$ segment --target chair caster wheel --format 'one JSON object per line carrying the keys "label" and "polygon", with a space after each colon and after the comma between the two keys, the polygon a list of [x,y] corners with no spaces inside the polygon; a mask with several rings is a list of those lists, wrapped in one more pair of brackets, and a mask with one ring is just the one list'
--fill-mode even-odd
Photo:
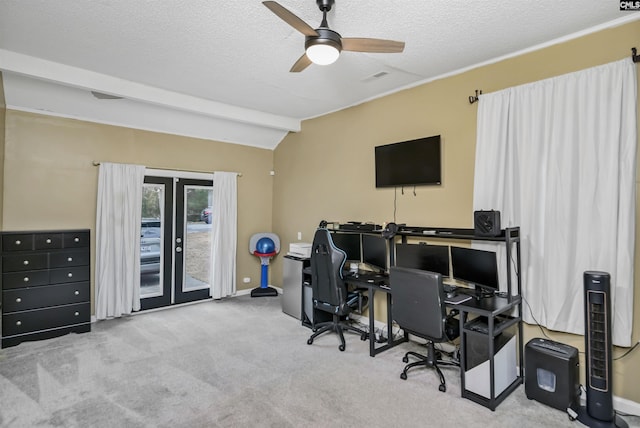
{"label": "chair caster wheel", "polygon": [[361,337],[361,341],[363,341],[367,340],[367,334],[362,334]]}
{"label": "chair caster wheel", "polygon": [[446,392],[446,386],[442,384],[440,385],[439,386],[439,391],[444,392]]}
{"label": "chair caster wheel", "polygon": [[309,345],[313,344],[313,339],[308,339],[307,342],[308,346]]}
{"label": "chair caster wheel", "polygon": [[406,380],[407,378],[406,372],[405,374],[404,372],[400,374],[400,378],[403,380]]}
{"label": "chair caster wheel", "polygon": [[408,363],[408,361],[409,361],[407,356],[405,355],[402,360],[404,363]]}
{"label": "chair caster wheel", "polygon": [[345,345],[341,344],[340,346],[339,344],[339,350],[341,351],[345,351]]}

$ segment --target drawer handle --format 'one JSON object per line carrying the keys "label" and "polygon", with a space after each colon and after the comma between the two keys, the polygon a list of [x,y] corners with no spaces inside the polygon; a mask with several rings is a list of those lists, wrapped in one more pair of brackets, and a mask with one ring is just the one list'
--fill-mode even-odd
{"label": "drawer handle", "polygon": [[21,245],[22,242],[20,240],[16,240],[15,243],[17,245]]}
{"label": "drawer handle", "polygon": [[28,260],[24,260],[23,263],[23,265],[29,265],[29,261]]}
{"label": "drawer handle", "polygon": [[73,260],[73,258],[72,257],[68,257],[67,260],[68,262],[72,262]]}
{"label": "drawer handle", "polygon": [[29,277],[24,277],[23,280],[25,282],[29,282]]}
{"label": "drawer handle", "polygon": [[74,293],[75,296],[76,294],[76,296],[80,294],[78,290],[77,289]]}
{"label": "drawer handle", "polygon": [[16,324],[17,326],[21,326],[22,325],[21,321],[17,321]]}
{"label": "drawer handle", "polygon": [[77,310],[74,314],[74,316],[79,316],[80,314]]}
{"label": "drawer handle", "polygon": [[46,243],[49,244],[51,243],[51,239],[46,239]]}
{"label": "drawer handle", "polygon": [[70,278],[73,277],[73,273],[68,273],[68,275],[66,275]]}
{"label": "drawer handle", "polygon": [[22,299],[21,301],[21,298],[17,297],[19,298],[16,298],[16,302],[19,303],[21,303]]}
{"label": "drawer handle", "polygon": [[74,242],[78,243],[79,241],[80,243],[80,240],[77,236],[75,239],[74,237]]}

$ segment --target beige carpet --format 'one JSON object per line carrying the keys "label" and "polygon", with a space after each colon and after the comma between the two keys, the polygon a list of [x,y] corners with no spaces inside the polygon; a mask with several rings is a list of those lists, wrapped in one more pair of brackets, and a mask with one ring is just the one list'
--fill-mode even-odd
{"label": "beige carpet", "polygon": [[[403,353],[408,349],[423,350],[417,344],[405,344],[372,358],[368,356],[368,346],[355,335],[347,334],[347,350],[340,353],[336,335],[322,335],[310,346],[305,343],[310,331],[280,309],[280,297],[254,298],[245,296],[219,301],[213,301],[94,324],[91,333],[27,343],[0,350],[0,427],[458,427],[580,427],[579,422],[570,422],[565,413],[527,399],[522,385],[493,412],[460,396],[459,376],[456,369],[445,369],[448,385],[447,393],[439,392],[437,378],[431,370],[413,370],[405,382],[400,379]],[[625,417],[630,426],[639,426],[640,418]]]}

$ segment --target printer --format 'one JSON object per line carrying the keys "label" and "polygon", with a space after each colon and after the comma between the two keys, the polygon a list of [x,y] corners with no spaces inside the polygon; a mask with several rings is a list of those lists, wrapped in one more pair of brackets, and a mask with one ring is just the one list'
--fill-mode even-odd
{"label": "printer", "polygon": [[290,243],[288,255],[299,258],[311,258],[311,251],[312,243],[298,242],[296,243]]}

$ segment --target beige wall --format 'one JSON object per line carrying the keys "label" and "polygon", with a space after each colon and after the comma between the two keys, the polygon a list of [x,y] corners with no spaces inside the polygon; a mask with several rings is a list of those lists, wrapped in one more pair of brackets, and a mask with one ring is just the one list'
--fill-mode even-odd
{"label": "beige wall", "polygon": [[[472,202],[477,104],[469,105],[468,98],[479,88],[485,93],[566,73],[628,57],[631,53],[630,48],[640,41],[640,23],[634,23],[601,32],[436,81],[339,112],[304,122],[300,133],[289,135],[275,150],[274,231],[279,234],[284,246],[296,240],[296,232],[303,232],[303,241],[310,241],[319,220],[340,221],[359,220],[379,223],[392,221],[425,226],[473,227]],[[374,146],[436,134],[442,135],[443,151],[443,185],[436,187],[417,187],[415,197],[412,188],[405,188],[404,195],[397,193],[397,213],[394,219],[394,189],[375,189],[374,174]],[[640,364],[640,349],[614,364],[614,394],[640,403],[640,371],[632,369]],[[634,305],[634,339],[640,339],[640,293],[636,293]],[[552,334],[556,339],[584,349],[583,336]],[[525,326],[525,340],[541,335],[537,328]],[[636,284],[640,273],[640,265],[636,255]],[[615,356],[622,354],[625,349],[615,349]],[[276,265],[275,275],[280,275],[280,265]]]}
{"label": "beige wall", "polygon": [[[242,172],[242,176],[238,180],[238,233],[237,266],[238,288],[252,288],[260,285],[260,262],[248,252],[249,237],[254,233],[271,230],[273,187],[271,175],[273,152],[268,150],[79,121],[8,110],[6,117],[6,140],[4,170],[4,230],[26,230],[80,228],[89,228],[95,239],[95,225],[98,169],[91,162],[96,161],[141,164],[151,168],[163,168],[179,170],[212,171],[218,170]],[[243,284],[241,279],[246,276],[251,277],[252,283]]]}
{"label": "beige wall", "polygon": [[[630,48],[640,40],[640,24],[636,22],[427,84],[333,114],[304,122],[301,132],[289,135],[274,152],[234,145],[7,110],[5,120],[4,97],[0,106],[0,124],[4,124],[6,132],[0,132],[0,166],[5,172],[0,175],[2,230],[90,228],[94,236],[97,176],[93,160],[141,164],[157,168],[212,171],[216,169],[243,172],[239,182],[238,287],[253,288],[259,284],[260,265],[248,252],[248,239],[252,233],[274,230],[280,236],[284,253],[299,231],[308,243],[320,219],[342,221],[355,220],[382,222],[396,221],[412,225],[472,227],[472,202],[476,117],[477,105],[470,105],[467,99],[477,88],[486,93],[620,59],[630,55]],[[373,146],[435,134],[443,135],[443,185],[438,187],[417,187],[415,197],[409,187],[403,195],[398,192],[394,219],[394,189],[374,189]],[[640,350],[614,363],[614,391],[617,395],[640,403],[640,372],[634,369],[640,362]],[[636,293],[634,305],[634,339],[640,338],[640,293]],[[583,349],[582,337],[554,334],[554,338]],[[272,269],[272,284],[281,285],[281,257],[276,257]],[[526,327],[526,339],[541,335],[536,328]],[[640,278],[640,264],[636,255],[636,284]],[[252,284],[241,284],[243,276],[251,276]],[[276,169],[275,177],[268,176],[271,169]],[[615,349],[616,357],[624,350]]]}

